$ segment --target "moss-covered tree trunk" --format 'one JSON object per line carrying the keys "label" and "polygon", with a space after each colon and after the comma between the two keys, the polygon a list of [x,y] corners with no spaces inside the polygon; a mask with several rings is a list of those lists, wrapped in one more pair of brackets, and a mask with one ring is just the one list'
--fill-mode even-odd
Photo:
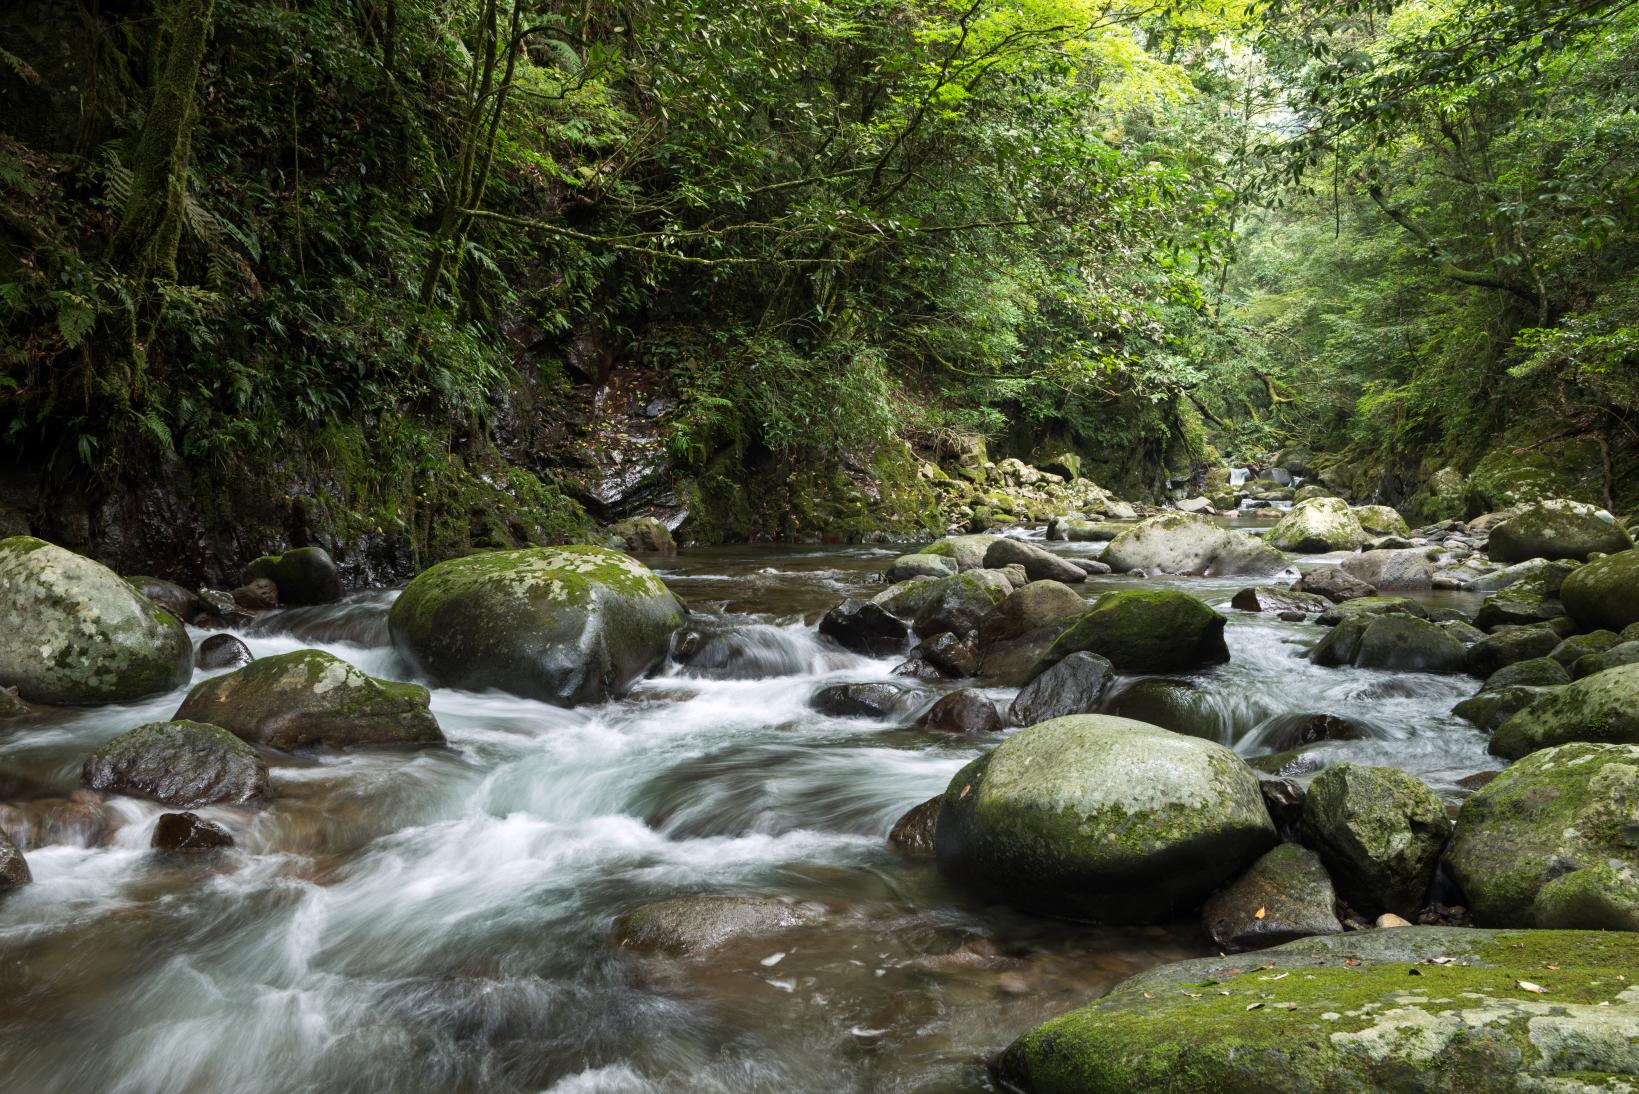
{"label": "moss-covered tree trunk", "polygon": [[165,22],[169,38],[156,69],[151,100],[132,158],[132,182],[119,227],[111,244],[111,259],[131,277],[143,294],[152,279],[174,280],[185,211],[185,191],[197,86],[212,23],[214,0],[171,0]]}

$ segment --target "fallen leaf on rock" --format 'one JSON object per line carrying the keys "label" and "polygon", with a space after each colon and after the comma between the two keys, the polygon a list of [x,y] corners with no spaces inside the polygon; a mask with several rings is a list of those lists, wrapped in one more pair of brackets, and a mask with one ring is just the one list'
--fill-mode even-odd
{"label": "fallen leaf on rock", "polygon": [[1360,961],[1353,958],[1347,958],[1345,962],[1346,966],[1352,967],[1360,965]]}
{"label": "fallen leaf on rock", "polygon": [[1288,1001],[1284,1003],[1280,1004],[1281,1009],[1292,1011],[1297,1009],[1297,1003]]}
{"label": "fallen leaf on rock", "polygon": [[1538,994],[1543,994],[1547,993],[1547,989],[1531,982],[1520,980],[1515,980],[1515,986],[1526,991]]}
{"label": "fallen leaf on rock", "polygon": [[1258,920],[1264,919],[1266,915],[1266,907],[1261,906],[1254,912],[1254,918]]}

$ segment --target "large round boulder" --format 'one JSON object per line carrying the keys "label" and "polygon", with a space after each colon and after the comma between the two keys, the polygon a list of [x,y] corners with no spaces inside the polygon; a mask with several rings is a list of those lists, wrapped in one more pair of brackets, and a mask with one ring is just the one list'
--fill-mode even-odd
{"label": "large round boulder", "polygon": [[1501,724],[1492,736],[1489,746],[1491,753],[1514,760],[1537,750],[1574,741],[1639,744],[1639,664],[1619,666],[1587,676],[1568,685],[1548,690]]}
{"label": "large round boulder", "polygon": [[246,742],[287,751],[308,746],[348,747],[370,745],[443,745],[446,740],[429,709],[429,692],[419,685],[380,680],[323,651],[308,649],[257,660],[234,672],[212,678],[193,688],[173,718],[178,721],[195,721],[220,726]]}
{"label": "large round boulder", "polygon": [[1633,539],[1609,512],[1584,503],[1562,499],[1551,499],[1527,505],[1491,530],[1487,551],[1494,561],[1512,563],[1534,558],[1586,560],[1590,554],[1597,552],[1611,554],[1634,548]]}
{"label": "large round boulder", "polygon": [[1404,517],[1394,508],[1384,505],[1363,505],[1355,508],[1355,515],[1364,530],[1372,534],[1406,537],[1411,536],[1411,531]]}
{"label": "large round boulder", "polygon": [[[1604,866],[1639,869],[1639,745],[1572,743],[1538,751],[1511,765],[1465,801],[1458,818],[1447,862],[1480,925],[1545,926],[1539,900],[1550,881]],[[1565,893],[1548,893],[1550,919],[1564,915]]]}
{"label": "large round boulder", "polygon": [[1222,527],[1201,515],[1173,512],[1152,517],[1124,530],[1111,541],[1101,558],[1116,571],[1141,570],[1152,573],[1222,576],[1271,576],[1289,568],[1287,560],[1255,537]]}
{"label": "large round boulder", "polygon": [[1313,498],[1296,504],[1270,530],[1265,537],[1265,542],[1281,550],[1303,553],[1314,553],[1356,549],[1370,538],[1346,502],[1336,498]]}
{"label": "large round boulder", "polygon": [[388,614],[392,645],[414,670],[440,685],[471,690],[496,689],[563,706],[602,701],[619,695],[666,656],[672,636],[684,620],[684,607],[649,568],[624,553],[585,545],[481,553],[440,563],[413,579]]}
{"label": "large round boulder", "polygon": [[82,779],[93,790],[145,798],[176,807],[189,808],[222,803],[241,804],[267,797],[270,792],[268,768],[256,751],[234,734],[214,725],[184,720],[146,724],[115,738],[94,751],[83,764]]}
{"label": "large round boulder", "polygon": [[22,699],[46,704],[85,705],[130,701],[186,685],[192,673],[192,646],[182,622],[143,595],[105,566],[39,539],[19,535],[0,541],[0,687],[14,686]]}
{"label": "large round boulder", "polygon": [[245,570],[243,581],[248,585],[259,579],[269,580],[276,586],[279,602],[287,606],[319,605],[334,602],[342,596],[342,584],[338,567],[327,551],[316,545],[291,550],[277,556],[263,556],[253,561]]}
{"label": "large round boulder", "polygon": [[1639,550],[1626,550],[1591,562],[1565,577],[1559,589],[1559,596],[1566,612],[1584,629],[1605,628],[1618,631],[1639,622]]}
{"label": "large round boulder", "polygon": [[1372,917],[1387,911],[1408,918],[1420,911],[1451,827],[1443,804],[1436,794],[1417,778],[1399,769],[1341,763],[1318,774],[1310,785],[1300,824],[1303,840],[1318,851],[1340,893],[1356,911]]}
{"label": "large round boulder", "polygon": [[890,583],[898,583],[920,577],[945,577],[955,573],[957,568],[954,560],[944,556],[921,553],[914,553],[901,556],[892,563],[884,575]]}
{"label": "large round boulder", "polygon": [[1021,731],[958,772],[946,790],[937,823],[937,858],[942,871],[965,885],[1001,900],[1108,922],[1145,922],[1190,908],[1274,843],[1277,838],[1254,773],[1228,748],[1130,720],[1096,715],[1080,715],[1050,720]]}
{"label": "large round boulder", "polygon": [[1071,620],[1087,608],[1087,601],[1066,585],[1052,580],[1033,581],[1015,591],[994,608],[981,622],[978,633],[981,656],[981,672],[987,679],[1001,686],[1019,686],[1028,679],[1032,668]]}
{"label": "large round boulder", "polygon": [[1017,1039],[992,1065],[998,1088],[1023,1094],[1087,1094],[1141,1091],[1312,1094],[1528,1094],[1624,1090],[1639,1067],[1639,997],[1631,983],[1639,959],[1639,935],[1585,931],[1493,931],[1443,927],[1405,927],[1310,937],[1260,952],[1255,960],[1209,957],[1157,967],[1132,977],[1098,1001],[1047,1022]]}
{"label": "large round boulder", "polygon": [[1193,669],[1230,660],[1223,636],[1226,618],[1196,598],[1175,590],[1133,589],[1106,593],[1064,630],[1044,655],[1034,671],[1037,675],[1073,652],[1088,651],[1106,658],[1117,670],[1132,672],[1159,672]]}
{"label": "large round boulder", "polygon": [[1434,571],[1426,548],[1404,548],[1365,551],[1342,560],[1339,567],[1377,589],[1383,591],[1417,591],[1431,589]]}

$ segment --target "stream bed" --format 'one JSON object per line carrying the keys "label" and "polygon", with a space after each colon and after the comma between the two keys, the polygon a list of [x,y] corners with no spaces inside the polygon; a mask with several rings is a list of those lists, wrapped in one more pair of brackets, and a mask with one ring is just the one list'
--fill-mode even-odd
{"label": "stream bed", "polygon": [[[124,823],[109,838],[25,848],[36,881],[0,904],[0,1086],[21,1091],[978,1091],[991,1089],[982,1063],[1021,1032],[1092,998],[1139,969],[1214,951],[1195,921],[1115,929],[1029,916],[975,900],[885,844],[888,828],[994,741],[934,734],[816,713],[808,699],[826,683],[887,678],[898,660],[846,654],[817,637],[817,617],[849,594],[874,592],[895,550],[865,547],[702,549],[648,561],[734,651],[712,679],[668,667],[616,703],[568,710],[510,696],[434,689],[431,706],[452,745],[447,750],[328,752],[273,763],[274,801],[257,812],[221,806],[197,811],[233,832],[237,848],[204,861],[171,861],[146,850],[161,805],[112,798]],[[1313,667],[1300,654],[1324,629],[1230,610],[1228,600],[1247,580],[1165,579],[1228,614],[1229,664],[1186,677],[1198,729],[1253,757],[1282,716],[1323,712],[1357,720],[1371,735],[1318,746],[1336,758],[1407,768],[1454,802],[1463,776],[1500,767],[1479,732],[1448,712],[1476,686],[1470,678]],[[704,893],[774,895],[811,905],[818,923],[682,961],[634,955],[612,943],[614,920],[647,900]],[[85,710],[0,730],[0,770],[63,798],[77,787],[84,755],[107,739],[176,710],[182,691],[138,704]],[[369,591],[332,606],[275,612],[241,635],[258,657],[316,645],[380,677],[409,678],[385,640],[390,591]],[[1141,579],[1106,576],[1076,587],[1088,597]],[[1472,609],[1478,598],[1438,593],[1429,602]],[[1048,545],[1088,556],[1095,544]]]}

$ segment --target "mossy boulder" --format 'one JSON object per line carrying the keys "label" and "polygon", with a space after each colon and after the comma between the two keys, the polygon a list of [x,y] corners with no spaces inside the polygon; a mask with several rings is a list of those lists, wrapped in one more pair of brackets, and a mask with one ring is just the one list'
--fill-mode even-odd
{"label": "mossy boulder", "polygon": [[1408,672],[1453,673],[1464,672],[1467,660],[1467,650],[1458,639],[1428,620],[1404,613],[1389,613],[1371,617],[1361,634],[1353,661],[1357,667]]}
{"label": "mossy boulder", "polygon": [[1335,913],[1336,895],[1330,878],[1318,855],[1299,844],[1282,843],[1262,856],[1247,871],[1208,900],[1202,911],[1203,922],[1216,945],[1229,952],[1267,948],[1312,935],[1340,933],[1343,929]]}
{"label": "mossy boulder", "polygon": [[1639,641],[1623,641],[1601,652],[1586,655],[1578,659],[1571,668],[1571,675],[1578,679],[1615,668],[1639,663]]}
{"label": "mossy boulder", "polygon": [[1500,626],[1525,625],[1553,621],[1566,613],[1561,601],[1549,591],[1549,583],[1542,577],[1531,577],[1516,582],[1486,598],[1475,617],[1474,625],[1488,631]]}
{"label": "mossy boulder", "polygon": [[1634,549],[1633,539],[1610,513],[1591,505],[1564,499],[1551,499],[1527,505],[1491,530],[1488,545],[1488,552],[1492,560],[1508,564],[1535,558],[1585,560],[1596,551],[1610,554]]}
{"label": "mossy boulder", "polygon": [[1584,657],[1605,652],[1621,643],[1622,639],[1616,631],[1608,630],[1597,630],[1564,638],[1548,655],[1569,669]]}
{"label": "mossy boulder", "polygon": [[1427,619],[1427,609],[1415,600],[1404,597],[1363,596],[1332,605],[1316,620],[1323,625],[1332,625],[1346,619],[1391,614],[1403,614]]}
{"label": "mossy boulder", "polygon": [[925,553],[915,553],[901,556],[891,564],[886,572],[886,577],[889,582],[896,583],[920,577],[945,577],[954,574],[957,568],[954,559],[945,556]]}
{"label": "mossy boulder", "polygon": [[182,623],[103,565],[38,539],[21,536],[0,540],[0,687],[13,686],[22,700],[57,705],[90,705],[130,701],[175,689],[189,682],[192,671],[192,644]]}
{"label": "mossy boulder", "polygon": [[1142,570],[1148,573],[1257,577],[1277,574],[1289,567],[1287,559],[1261,541],[1245,533],[1227,529],[1202,516],[1182,511],[1155,516],[1123,530],[1111,542],[1100,559],[1117,571]]}
{"label": "mossy boulder", "polygon": [[1448,857],[1449,866],[1479,924],[1502,926],[1547,926],[1540,914],[1552,907],[1561,915],[1571,893],[1550,894],[1545,904],[1538,905],[1540,895],[1553,879],[1604,865],[1628,872],[1639,864],[1639,745],[1572,743],[1544,749],[1515,762],[1465,801],[1457,822]]}
{"label": "mossy boulder", "polygon": [[242,804],[270,796],[269,774],[265,762],[245,741],[219,726],[184,720],[145,724],[117,737],[95,750],[83,763],[82,780],[93,790],[139,797],[184,809],[219,803]]}
{"label": "mossy boulder", "polygon": [[279,601],[286,606],[316,605],[334,602],[342,596],[342,584],[339,570],[329,553],[319,546],[309,546],[292,550],[278,556],[263,556],[253,561],[244,572],[243,583],[247,585],[258,579],[268,579],[277,586]]}
{"label": "mossy boulder", "polygon": [[[1025,1094],[1083,1094],[1145,1091],[1310,1094],[1468,1094],[1480,1090],[1520,1094],[1627,1089],[1639,1067],[1639,992],[1633,988],[1632,970],[1639,965],[1639,935],[1577,931],[1514,932],[1412,926],[1312,937],[1260,952],[1255,961],[1212,957],[1166,965],[1134,976],[1098,1001],[1039,1026],[1011,1044],[991,1066],[999,1087]],[[1542,986],[1543,995],[1521,989],[1521,982]]]}
{"label": "mossy boulder", "polygon": [[1578,869],[1554,878],[1542,887],[1533,903],[1533,910],[1537,926],[1543,928],[1639,931],[1639,867],[1632,862],[1617,865],[1607,862]]}
{"label": "mossy boulder", "polygon": [[960,635],[977,630],[985,618],[1013,592],[1011,584],[994,570],[970,570],[940,580],[916,614],[911,629],[921,638],[948,631]]}
{"label": "mossy boulder", "polygon": [[1593,742],[1617,744],[1639,744],[1639,663],[1607,669],[1545,693],[1501,724],[1492,736],[1488,749],[1496,755],[1516,760],[1534,751],[1569,742]]}
{"label": "mossy boulder", "polygon": [[481,553],[440,563],[415,578],[393,605],[388,620],[393,646],[414,670],[442,686],[471,690],[496,689],[562,706],[615,698],[666,656],[673,633],[681,626],[685,613],[682,604],[647,566],[624,554],[595,546],[578,545]]}
{"label": "mossy boulder", "polygon": [[1569,499],[1593,504],[1602,495],[1604,481],[1604,457],[1597,440],[1589,435],[1545,441],[1541,438],[1550,432],[1539,423],[1523,423],[1514,436],[1508,437],[1486,454],[1469,474],[1466,498],[1470,517],[1550,499]]}
{"label": "mossy boulder", "polygon": [[969,534],[943,537],[923,549],[921,553],[947,557],[954,561],[959,571],[983,568],[985,556],[991,545],[1003,537],[989,534]]}
{"label": "mossy boulder", "polygon": [[1318,851],[1339,891],[1355,910],[1370,917],[1388,911],[1408,918],[1416,915],[1428,890],[1451,827],[1441,799],[1419,779],[1399,769],[1342,763],[1320,772],[1310,785],[1300,824],[1303,840]]}
{"label": "mossy boulder", "polygon": [[1538,657],[1515,662],[1499,669],[1485,678],[1482,690],[1496,690],[1519,686],[1540,687],[1552,687],[1571,683],[1571,676],[1561,663],[1548,657]]}
{"label": "mossy boulder", "polygon": [[1468,667],[1471,674],[1484,679],[1504,667],[1521,661],[1548,656],[1563,642],[1558,633],[1546,626],[1516,626],[1498,630],[1468,647]]}
{"label": "mossy boulder", "polygon": [[1072,652],[1085,651],[1103,655],[1117,670],[1132,672],[1158,672],[1193,669],[1230,660],[1223,634],[1226,618],[1199,600],[1176,590],[1134,589],[1105,593],[1060,634],[1034,670],[1037,675]]}
{"label": "mossy boulder", "polygon": [[1639,623],[1639,550],[1626,550],[1589,563],[1564,578],[1558,593],[1565,610],[1581,627],[1619,630]]}
{"label": "mossy boulder", "polygon": [[1254,773],[1229,749],[1131,720],[1095,715],[1079,715],[1050,720],[1021,731],[958,772],[947,789],[936,825],[939,868],[958,882],[997,899],[1107,922],[1145,922],[1193,907],[1214,888],[1275,843],[1276,835]]}
{"label": "mossy boulder", "polygon": [[935,593],[939,587],[938,582],[942,579],[935,577],[916,577],[900,581],[872,597],[871,601],[903,620],[913,619],[916,614]]}
{"label": "mossy boulder", "polygon": [[1356,549],[1370,538],[1347,503],[1338,498],[1312,498],[1298,503],[1275,524],[1263,539],[1267,544],[1281,550],[1302,553],[1314,553]]}
{"label": "mossy boulder", "polygon": [[287,751],[310,746],[348,747],[372,745],[443,745],[446,740],[429,708],[429,692],[419,685],[377,679],[323,651],[308,649],[260,659],[238,670],[195,685],[173,718],[177,721],[203,722],[226,729],[245,742]]}
{"label": "mossy boulder", "polygon": [[1404,517],[1394,508],[1384,505],[1364,505],[1355,508],[1356,518],[1365,531],[1378,535],[1389,535],[1407,537],[1411,536],[1411,531]]}
{"label": "mossy boulder", "polygon": [[1464,719],[1483,731],[1490,733],[1510,717],[1528,705],[1545,691],[1544,687],[1517,685],[1511,685],[1483,691],[1478,694],[1457,703],[1452,710],[1453,715]]}

